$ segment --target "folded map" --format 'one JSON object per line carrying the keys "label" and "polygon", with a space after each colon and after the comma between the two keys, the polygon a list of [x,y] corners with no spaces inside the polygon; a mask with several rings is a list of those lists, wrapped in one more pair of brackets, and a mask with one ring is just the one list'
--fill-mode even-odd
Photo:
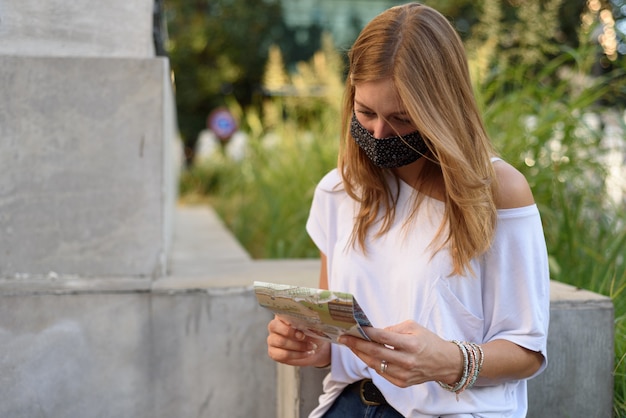
{"label": "folded map", "polygon": [[256,296],[260,305],[272,311],[295,328],[312,337],[324,339],[336,343],[339,336],[346,334],[369,340],[362,327],[372,327],[370,322],[352,294],[343,292],[255,281],[254,286]]}

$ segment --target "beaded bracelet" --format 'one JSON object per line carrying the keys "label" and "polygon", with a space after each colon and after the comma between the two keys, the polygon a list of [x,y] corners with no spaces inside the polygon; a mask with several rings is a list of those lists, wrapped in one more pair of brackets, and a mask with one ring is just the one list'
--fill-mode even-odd
{"label": "beaded bracelet", "polygon": [[463,371],[461,379],[456,383],[454,385],[450,385],[439,381],[438,384],[443,388],[449,391],[454,392],[458,394],[461,389],[465,384],[467,380],[468,374],[469,364],[468,353],[467,349],[463,343],[454,339],[452,342],[457,345],[461,352],[463,357]]}
{"label": "beaded bracelet", "polygon": [[463,362],[462,375],[459,381],[452,385],[441,382],[437,382],[441,387],[457,395],[457,400],[460,393],[472,387],[476,381],[481,371],[484,359],[484,353],[482,349],[478,344],[454,340],[452,341],[459,349],[463,357]]}
{"label": "beaded bracelet", "polygon": [[475,353],[479,354],[479,358],[476,371],[473,373],[467,388],[471,388],[474,384],[475,383],[482,368],[484,357],[484,353],[482,349],[479,345],[474,343],[470,343],[470,346],[474,349]]}
{"label": "beaded bracelet", "polygon": [[470,387],[476,376],[475,373],[477,366],[477,353],[471,345],[471,343],[466,343],[462,343],[465,345],[468,352],[468,359],[469,357],[468,366],[468,378],[463,386],[457,391],[456,390],[457,395]]}

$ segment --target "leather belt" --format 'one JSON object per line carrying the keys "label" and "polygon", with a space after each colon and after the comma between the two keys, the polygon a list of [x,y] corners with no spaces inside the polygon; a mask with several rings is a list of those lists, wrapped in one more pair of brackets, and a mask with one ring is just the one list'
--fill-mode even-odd
{"label": "leather belt", "polygon": [[360,396],[361,401],[366,405],[371,406],[375,406],[386,405],[388,404],[385,398],[378,388],[374,384],[371,379],[364,379],[359,381],[355,382],[348,386],[348,388],[351,392],[356,393]]}

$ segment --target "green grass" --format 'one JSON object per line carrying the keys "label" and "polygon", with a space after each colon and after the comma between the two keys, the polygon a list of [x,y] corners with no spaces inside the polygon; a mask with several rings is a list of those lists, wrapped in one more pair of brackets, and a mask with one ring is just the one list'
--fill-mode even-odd
{"label": "green grass", "polygon": [[601,161],[606,151],[602,140],[603,130],[590,122],[590,115],[601,115],[611,111],[623,114],[623,109],[608,109],[599,105],[606,94],[614,89],[624,89],[624,83],[619,74],[609,78],[590,79],[583,76],[589,73],[577,51],[566,51],[549,63],[536,75],[525,73],[523,69],[511,70],[510,74],[495,74],[484,84],[485,117],[494,142],[505,158],[525,174],[530,183],[542,216],[549,254],[552,279],[567,283],[611,297],[615,310],[615,329],[614,412],[617,417],[626,416],[626,305],[624,291],[626,287],[626,208],[623,202],[612,202],[605,187],[608,171]]}
{"label": "green grass", "polygon": [[319,253],[308,236],[304,227],[316,184],[326,172],[336,165],[337,147],[337,136],[327,129],[334,124],[320,119],[318,125],[311,130],[306,131],[298,129],[294,123],[287,121],[278,124],[272,132],[256,137],[251,135],[246,158],[240,162],[233,161],[219,153],[183,174],[181,181],[181,195],[185,198],[206,197],[242,244],[254,258],[307,258],[318,257]]}

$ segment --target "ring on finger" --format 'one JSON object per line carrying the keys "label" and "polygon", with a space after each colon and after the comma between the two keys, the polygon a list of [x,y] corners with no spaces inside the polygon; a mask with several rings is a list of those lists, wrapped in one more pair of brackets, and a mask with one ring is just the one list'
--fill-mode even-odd
{"label": "ring on finger", "polygon": [[382,360],[380,366],[380,373],[381,375],[385,373],[387,369],[388,365],[387,361],[386,360]]}

